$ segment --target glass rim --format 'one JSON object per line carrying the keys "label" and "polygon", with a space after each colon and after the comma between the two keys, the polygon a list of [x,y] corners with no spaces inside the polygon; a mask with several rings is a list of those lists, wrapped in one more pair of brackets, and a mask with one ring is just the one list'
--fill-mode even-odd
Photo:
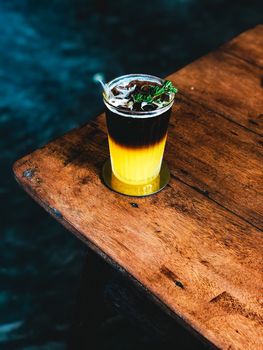
{"label": "glass rim", "polygon": [[[110,103],[104,91],[103,92],[103,101],[107,108],[114,113],[127,117],[138,118],[143,116],[145,118],[150,117],[154,117],[159,115],[170,109],[174,102],[175,94],[173,94],[170,102],[166,106],[150,111],[135,111],[126,109],[121,107],[117,107]],[[119,81],[126,80],[130,81],[135,80],[141,80],[157,82],[163,84],[165,80],[156,76],[147,74],[139,73],[129,74],[120,76],[114,79],[107,83],[107,84],[111,90]]]}

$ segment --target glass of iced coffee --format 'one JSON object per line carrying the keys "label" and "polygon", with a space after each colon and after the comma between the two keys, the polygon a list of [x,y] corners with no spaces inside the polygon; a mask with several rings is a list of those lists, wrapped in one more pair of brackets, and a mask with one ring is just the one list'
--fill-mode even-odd
{"label": "glass of iced coffee", "polygon": [[169,170],[163,158],[167,135],[167,130],[173,102],[177,90],[170,81],[166,81],[154,76],[143,74],[131,74],[116,78],[107,84],[107,90],[104,90],[103,97],[106,108],[106,117],[108,133],[108,138],[110,154],[110,160],[104,165],[103,174],[103,179],[107,186],[116,191],[125,194],[135,196],[143,196],[152,194],[162,189],[169,182]]}

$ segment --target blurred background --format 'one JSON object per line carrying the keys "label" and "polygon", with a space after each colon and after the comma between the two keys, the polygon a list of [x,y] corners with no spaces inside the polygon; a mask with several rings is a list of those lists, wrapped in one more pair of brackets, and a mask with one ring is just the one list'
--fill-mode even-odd
{"label": "blurred background", "polygon": [[[55,350],[65,349],[76,291],[85,255],[85,246],[48,215],[20,189],[13,178],[12,164],[15,160],[41,146],[53,138],[89,120],[103,110],[99,87],[93,83],[93,76],[97,73],[103,73],[107,81],[121,74],[143,72],[163,77],[219,46],[241,32],[262,22],[263,1],[195,0],[154,0],[148,1],[108,0],[0,0],[0,9],[0,198],[1,204],[0,225],[0,349]],[[142,341],[125,320],[119,319],[104,336],[105,349],[133,349],[144,348]]]}

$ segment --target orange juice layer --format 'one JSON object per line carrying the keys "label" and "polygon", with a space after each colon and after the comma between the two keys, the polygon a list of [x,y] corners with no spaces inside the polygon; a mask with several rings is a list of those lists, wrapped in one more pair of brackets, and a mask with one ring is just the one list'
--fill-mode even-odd
{"label": "orange juice layer", "polygon": [[108,135],[111,160],[112,170],[114,174],[120,181],[133,185],[137,185],[147,183],[151,181],[159,175],[161,165],[166,141],[166,134],[165,137],[157,143],[147,146],[135,148],[130,147],[126,147],[122,145],[118,144]]}

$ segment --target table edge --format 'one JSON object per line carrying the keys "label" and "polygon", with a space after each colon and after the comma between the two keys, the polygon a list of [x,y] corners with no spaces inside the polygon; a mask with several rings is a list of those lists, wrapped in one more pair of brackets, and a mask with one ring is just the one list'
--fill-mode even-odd
{"label": "table edge", "polygon": [[14,162],[12,169],[14,177],[19,186],[38,204],[57,221],[64,226],[67,230],[71,232],[86,245],[102,258],[107,263],[108,263],[125,277],[128,277],[133,284],[143,293],[146,293],[147,295],[152,301],[177,322],[192,334],[210,349],[216,350],[224,347],[224,343],[221,343],[216,339],[209,338],[202,334],[202,332],[186,321],[167,305],[156,295],[152,292],[127,270],[124,268],[110,256],[101,249],[78,230],[69,222],[64,218],[60,211],[44,202],[37,196],[29,185],[24,182],[17,171],[20,163],[27,155]]}

